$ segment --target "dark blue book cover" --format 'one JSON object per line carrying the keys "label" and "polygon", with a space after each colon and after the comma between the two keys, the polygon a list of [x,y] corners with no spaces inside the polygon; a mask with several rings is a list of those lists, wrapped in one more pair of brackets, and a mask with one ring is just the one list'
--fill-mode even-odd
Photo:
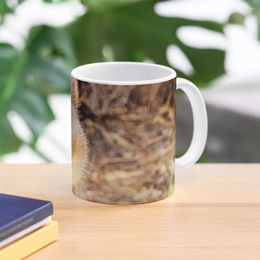
{"label": "dark blue book cover", "polygon": [[17,196],[13,195],[9,195],[0,193],[0,242],[5,239],[16,233],[25,229],[45,219],[53,214],[53,207],[51,202],[47,201]]}

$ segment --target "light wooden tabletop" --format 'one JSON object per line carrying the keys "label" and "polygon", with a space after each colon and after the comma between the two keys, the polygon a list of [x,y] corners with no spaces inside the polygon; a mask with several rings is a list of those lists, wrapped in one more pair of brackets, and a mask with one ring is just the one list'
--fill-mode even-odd
{"label": "light wooden tabletop", "polygon": [[173,196],[163,201],[144,205],[120,206],[102,205],[84,201],[77,198],[71,193],[71,174],[70,167],[65,165],[0,165],[0,192],[26,196],[50,200],[54,202],[55,212],[54,219],[58,220],[60,229],[60,240],[32,255],[29,259],[44,259],[48,260],[69,259],[79,260],[85,259],[200,259],[212,260],[217,259],[260,259],[260,164],[201,164],[176,173],[175,192]]}

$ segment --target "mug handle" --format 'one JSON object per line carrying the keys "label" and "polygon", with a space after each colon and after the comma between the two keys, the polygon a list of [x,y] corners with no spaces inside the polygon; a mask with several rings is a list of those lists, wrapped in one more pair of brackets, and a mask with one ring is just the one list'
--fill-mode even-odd
{"label": "mug handle", "polygon": [[190,102],[192,110],[193,118],[193,134],[191,143],[188,149],[185,154],[180,157],[175,159],[175,165],[177,169],[186,167],[192,165],[199,159],[202,154],[206,144],[208,128],[208,124],[207,113],[205,103],[203,98],[200,92],[196,86],[191,82],[185,79],[181,78],[177,78],[176,89],[181,89],[187,96]]}

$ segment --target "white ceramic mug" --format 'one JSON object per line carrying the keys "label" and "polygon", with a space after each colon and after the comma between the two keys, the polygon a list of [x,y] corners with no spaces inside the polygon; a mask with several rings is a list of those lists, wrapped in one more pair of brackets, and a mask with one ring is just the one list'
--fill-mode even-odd
{"label": "white ceramic mug", "polygon": [[[175,167],[180,168],[192,165],[200,158],[205,146],[207,135],[207,115],[204,101],[197,87],[188,80],[176,77],[176,72],[171,68],[156,64],[132,62],[104,62],[79,66],[72,71],[72,129],[73,171],[73,192],[79,197],[91,201],[113,204],[126,204],[145,203],[159,200],[167,197],[173,192]],[[192,141],[186,153],[179,158],[175,158],[175,116],[176,110],[175,105],[176,89],[181,89],[187,96],[190,101],[193,115],[194,127]]]}

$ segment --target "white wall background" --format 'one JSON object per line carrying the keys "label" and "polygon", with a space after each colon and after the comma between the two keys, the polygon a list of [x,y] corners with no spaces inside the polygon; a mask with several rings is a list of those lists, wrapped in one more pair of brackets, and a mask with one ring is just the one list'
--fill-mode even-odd
{"label": "white wall background", "polygon": [[[155,9],[158,14],[171,17],[184,17],[198,19],[208,19],[223,22],[227,20],[230,14],[236,11],[248,15],[246,21],[245,26],[233,25],[226,26],[224,35],[207,31],[193,26],[182,28],[178,31],[178,35],[185,43],[198,48],[209,47],[213,47],[223,49],[227,51],[225,66],[227,74],[222,78],[213,83],[211,88],[203,93],[206,101],[216,105],[225,107],[260,117],[260,44],[257,40],[257,27],[255,18],[250,15],[250,7],[242,1],[236,0],[176,0],[157,4]],[[22,48],[25,39],[31,26],[43,24],[61,26],[69,22],[86,11],[84,7],[76,0],[71,0],[64,3],[60,3],[49,5],[39,0],[27,0],[18,8],[14,14],[8,16],[0,28],[0,42],[9,42],[18,48]],[[49,100],[56,116],[56,120],[49,124],[44,133],[38,142],[38,149],[58,163],[70,163],[70,97],[66,95],[52,95]],[[187,74],[192,73],[193,69],[191,65],[183,53],[177,47],[173,45],[168,47],[167,54],[170,64]],[[40,163],[44,161],[33,152],[30,148],[23,146],[17,153],[9,154],[4,157],[3,161],[7,163]],[[8,117],[14,127],[17,134],[26,140],[30,139],[30,133],[23,121],[15,112],[11,112]],[[248,100],[241,110],[240,102],[242,96]]]}

